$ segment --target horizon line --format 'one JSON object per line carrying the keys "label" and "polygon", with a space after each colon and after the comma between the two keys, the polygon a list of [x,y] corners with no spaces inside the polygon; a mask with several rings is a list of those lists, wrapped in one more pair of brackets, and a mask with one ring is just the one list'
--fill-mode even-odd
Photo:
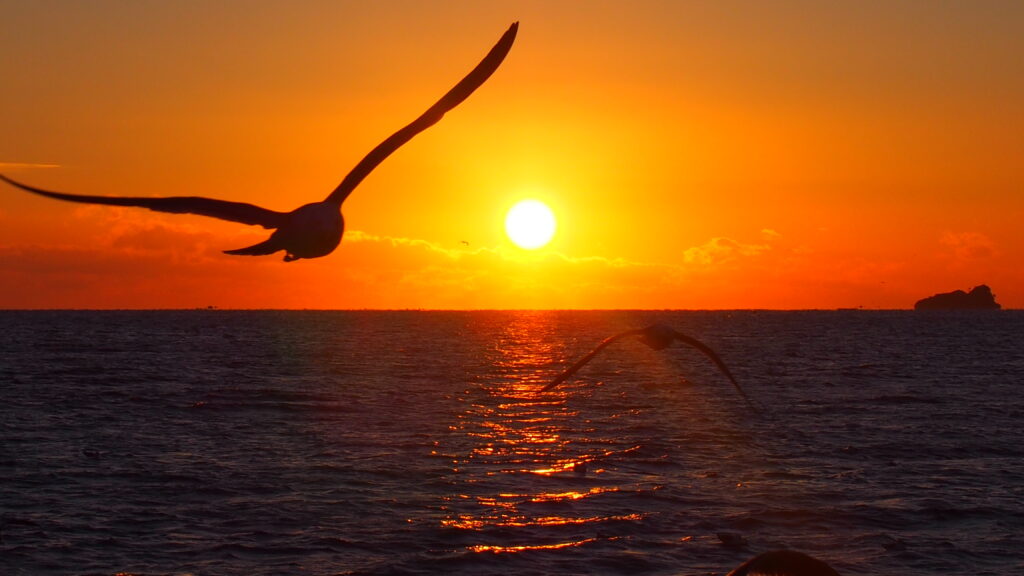
{"label": "horizon line", "polygon": [[1018,311],[1024,308],[974,309],[956,309],[916,310],[912,308],[875,308],[853,307],[805,308],[420,308],[416,307],[404,308],[235,308],[215,306],[202,307],[130,308],[77,308],[73,307],[35,308],[0,308],[0,312],[156,312],[166,311],[269,312],[726,312],[892,312],[903,311],[928,313],[953,311],[986,312]]}

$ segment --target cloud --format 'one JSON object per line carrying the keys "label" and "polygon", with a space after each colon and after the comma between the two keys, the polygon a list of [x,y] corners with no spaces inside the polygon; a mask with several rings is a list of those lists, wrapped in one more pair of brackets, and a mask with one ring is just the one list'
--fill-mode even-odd
{"label": "cloud", "polygon": [[940,243],[950,248],[955,259],[961,261],[969,261],[992,258],[997,252],[995,244],[992,240],[983,234],[976,232],[963,232],[955,233],[946,231],[940,239]]}
{"label": "cloud", "polygon": [[663,288],[665,283],[676,283],[684,272],[679,265],[649,263],[595,256],[578,257],[551,251],[530,252],[508,246],[486,247],[445,247],[425,240],[374,235],[358,231],[347,231],[340,250],[346,268],[346,281],[367,284],[357,289],[350,285],[350,290],[374,293],[377,297],[397,302],[419,297],[420,301],[406,306],[450,308],[471,307],[572,307],[582,305],[614,305],[610,297],[637,291],[642,292]]}
{"label": "cloud", "polygon": [[36,169],[55,168],[60,167],[60,165],[55,163],[32,163],[10,162],[4,162],[0,161],[0,170]]}
{"label": "cloud", "polygon": [[[761,257],[770,248],[719,237],[686,251],[688,261],[660,263],[596,256],[576,256],[550,251],[529,252],[505,245],[486,247],[444,244],[417,238],[383,236],[350,229],[338,250],[329,257],[284,264],[279,257],[259,258],[228,257],[219,251],[263,239],[264,231],[227,223],[181,220],[174,217],[113,210],[88,215],[89,227],[56,245],[0,244],[0,268],[9,273],[0,278],[0,305],[23,307],[177,307],[205,306],[267,308],[618,308],[714,306],[725,295],[743,296],[744,282],[734,280],[746,270],[776,265]],[[719,266],[746,258],[744,266]]]}
{"label": "cloud", "polygon": [[771,246],[764,244],[745,244],[728,238],[714,237],[703,245],[689,248],[684,251],[683,257],[685,263],[707,266],[717,265],[736,260],[743,257],[751,257],[758,256],[770,250]]}
{"label": "cloud", "polygon": [[450,258],[457,258],[465,254],[469,254],[478,252],[483,249],[476,249],[472,250],[464,249],[449,249],[425,240],[399,237],[382,236],[370,234],[357,230],[345,231],[343,242],[352,243],[381,243],[388,244],[393,247],[407,247],[418,248],[432,252],[442,254]]}
{"label": "cloud", "polygon": [[[768,244],[748,244],[720,236],[685,251],[682,261],[663,263],[597,256],[576,256],[550,251],[525,252],[516,248],[502,246],[470,249],[462,246],[449,248],[423,240],[382,236],[353,231],[346,234],[342,247],[345,257],[354,269],[376,271],[365,275],[368,290],[402,290],[408,294],[429,292],[431,300],[422,307],[507,306],[514,301],[516,306],[563,307],[624,307],[654,301],[683,305],[693,300],[680,299],[679,295],[694,296],[698,290],[720,290],[708,280],[708,274],[726,273],[728,279],[745,269],[775,267],[778,263],[760,258],[772,249]],[[744,266],[722,265],[746,260]]]}
{"label": "cloud", "polygon": [[574,257],[560,252],[548,251],[530,252],[515,248],[481,247],[470,248],[466,247],[446,248],[438,244],[420,239],[374,235],[356,230],[345,232],[343,243],[371,243],[384,244],[394,248],[403,248],[418,249],[444,256],[453,260],[484,258],[514,263],[527,263],[535,266],[542,263],[556,261],[570,264],[587,265],[597,264],[614,268],[621,268],[633,266],[659,266],[654,264],[630,261],[625,259],[594,256]]}

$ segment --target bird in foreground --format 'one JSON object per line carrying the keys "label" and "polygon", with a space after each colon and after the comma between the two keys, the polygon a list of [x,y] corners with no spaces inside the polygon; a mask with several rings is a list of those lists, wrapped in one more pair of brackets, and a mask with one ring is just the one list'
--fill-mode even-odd
{"label": "bird in foreground", "polygon": [[753,404],[748,396],[738,383],[728,368],[718,355],[708,346],[696,339],[678,332],[670,327],[662,324],[655,324],[645,328],[626,331],[605,339],[596,348],[558,376],[540,391],[547,391],[564,382],[592,359],[602,350],[616,341],[629,336],[637,336],[639,340],[655,350],[661,350],[667,347],[675,340],[679,340],[688,344],[699,350],[712,360],[731,382],[750,407],[756,411],[758,410]]}
{"label": "bird in foreground", "polygon": [[79,195],[48,191],[17,182],[1,174],[0,179],[23,190],[55,199],[75,202],[121,206],[142,207],[161,212],[196,214],[275,230],[268,240],[249,247],[224,252],[233,255],[266,255],[285,250],[284,261],[322,257],[334,251],[341,241],[344,229],[341,205],[363,179],[389,155],[416,135],[436,123],[449,111],[461,103],[493,74],[510,50],[518,29],[517,22],[512,24],[481,62],[443,97],[418,118],[386,139],[360,161],[325,200],[304,205],[290,212],[278,212],[250,204],[199,197],[128,197]]}
{"label": "bird in foreground", "polygon": [[802,553],[790,550],[778,550],[763,553],[745,562],[731,572],[726,576],[839,576],[838,572],[826,563],[822,561]]}

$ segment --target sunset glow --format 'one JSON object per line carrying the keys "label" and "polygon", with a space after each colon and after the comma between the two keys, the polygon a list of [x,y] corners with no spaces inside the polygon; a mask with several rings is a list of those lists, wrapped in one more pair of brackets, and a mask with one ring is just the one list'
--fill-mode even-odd
{"label": "sunset glow", "polygon": [[[1024,308],[1024,193],[1024,82],[1019,55],[1024,53],[1024,4],[839,3],[598,2],[582,12],[575,3],[304,2],[299,6],[256,0],[248,3],[65,3],[58,19],[44,3],[14,3],[5,10],[0,108],[0,173],[40,188],[91,195],[202,196],[284,210],[324,199],[369,150],[416,117],[474,66],[512,22],[520,22],[519,36],[501,67],[471,97],[381,163],[345,202],[343,241],[330,256],[284,264],[278,256],[228,256],[221,251],[255,244],[268,236],[260,227],[139,209],[79,205],[33,196],[0,182],[0,308],[624,308],[675,309],[908,308],[927,295],[988,284],[1004,308]],[[507,233],[504,218],[524,190],[551,208],[559,227],[548,243],[538,219]]]}

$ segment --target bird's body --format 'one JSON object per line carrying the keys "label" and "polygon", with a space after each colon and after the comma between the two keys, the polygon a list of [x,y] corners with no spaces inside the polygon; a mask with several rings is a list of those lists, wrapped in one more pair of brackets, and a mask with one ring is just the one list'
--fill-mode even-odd
{"label": "bird's body", "polygon": [[287,215],[283,224],[276,229],[268,240],[246,248],[225,251],[225,253],[235,255],[267,255],[282,250],[286,251],[285,262],[305,258],[315,258],[328,255],[340,244],[344,230],[344,220],[338,203],[325,201],[303,205]]}
{"label": "bird's body", "polygon": [[268,239],[255,245],[224,252],[234,255],[266,255],[284,250],[286,262],[329,255],[340,243],[344,230],[344,221],[341,211],[342,203],[372,170],[391,154],[417,134],[436,123],[449,111],[462,102],[490,77],[502,62],[511,48],[518,30],[518,23],[513,23],[480,63],[436,103],[415,120],[386,139],[363,158],[323,201],[304,205],[290,212],[278,212],[250,204],[199,197],[153,197],[97,196],[61,193],[33,187],[0,175],[0,179],[25,191],[55,199],[74,202],[123,206],[142,207],[161,212],[197,214],[275,230]]}

